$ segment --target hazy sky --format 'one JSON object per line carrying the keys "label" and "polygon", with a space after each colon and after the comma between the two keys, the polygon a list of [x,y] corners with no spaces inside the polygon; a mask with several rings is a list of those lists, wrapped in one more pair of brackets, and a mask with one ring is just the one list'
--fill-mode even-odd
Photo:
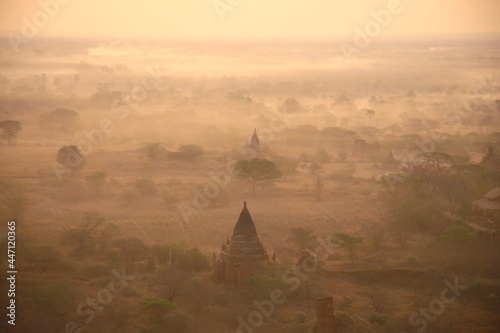
{"label": "hazy sky", "polygon": [[[2,0],[0,4],[0,30],[20,31],[24,25],[23,16],[32,22],[35,15],[40,21],[39,33],[48,35],[112,36],[182,37],[186,36],[199,37],[308,37],[353,36],[355,27],[364,28],[366,24],[372,20],[371,14],[373,10],[385,9],[392,0],[203,0],[59,0],[68,4],[60,4],[56,14],[44,24],[43,14],[38,16],[42,3],[58,3],[57,0]],[[385,35],[396,35],[442,33],[500,32],[500,0],[400,0],[402,12],[392,16],[390,24],[381,31]],[[237,5],[232,7],[232,11],[226,11],[222,20],[214,8],[214,3],[226,4],[232,3]]]}

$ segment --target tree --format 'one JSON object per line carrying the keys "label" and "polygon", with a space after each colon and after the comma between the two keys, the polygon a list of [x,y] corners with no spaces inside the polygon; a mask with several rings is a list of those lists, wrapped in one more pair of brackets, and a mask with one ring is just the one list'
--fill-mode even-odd
{"label": "tree", "polygon": [[56,162],[68,168],[76,170],[81,169],[85,164],[85,159],[83,155],[78,147],[73,145],[68,146],[64,146],[60,148],[57,155]]}
{"label": "tree", "polygon": [[196,271],[200,272],[201,271],[206,271],[210,269],[210,264],[207,256],[202,253],[198,247],[192,247],[185,253],[184,257],[179,266],[187,270]]}
{"label": "tree", "polygon": [[324,188],[325,186],[325,182],[324,175],[322,171],[317,171],[316,174],[314,185],[313,195],[316,201],[321,201],[323,197]]}
{"label": "tree", "polygon": [[369,230],[370,234],[369,235],[369,240],[375,251],[379,251],[381,249],[385,242],[385,229],[382,227],[376,224],[374,224]]}
{"label": "tree", "polygon": [[210,268],[210,264],[207,256],[200,251],[198,247],[191,247],[187,241],[183,240],[178,240],[176,241],[172,241],[164,245],[155,245],[152,247],[152,251],[158,265],[170,265],[189,271],[194,271],[201,272]]}
{"label": "tree", "polygon": [[281,177],[282,173],[277,169],[275,164],[269,160],[256,158],[250,158],[241,160],[235,163],[234,168],[235,173],[236,171],[236,178],[247,182],[251,185],[253,194],[255,192],[256,186],[262,183],[267,182],[271,182]]}
{"label": "tree", "polygon": [[194,315],[197,316],[201,314],[205,305],[209,299],[206,290],[205,283],[202,278],[197,276],[192,278],[189,282],[190,286],[189,287],[189,291],[188,295],[193,307]]}
{"label": "tree", "polygon": [[42,125],[43,125],[50,129],[65,133],[71,133],[76,129],[76,125],[78,120],[78,113],[73,110],[65,108],[58,108],[48,114],[43,115],[41,121]]}
{"label": "tree", "polygon": [[371,126],[371,121],[372,117],[376,116],[375,115],[375,111],[370,109],[364,109],[365,115],[367,117],[368,117],[369,122],[368,126]]}
{"label": "tree", "polygon": [[352,264],[357,257],[357,253],[359,246],[363,243],[364,237],[356,236],[345,233],[335,233],[334,238],[332,241],[333,243],[338,245],[342,248],[348,251],[350,258]]}
{"label": "tree", "polygon": [[[180,265],[187,251],[189,250],[190,246],[189,242],[186,240],[182,239],[180,240],[174,240],[167,243],[165,247],[168,249],[169,257],[171,252],[171,262],[175,265]],[[169,260],[170,262],[170,257]]]}
{"label": "tree", "polygon": [[286,181],[288,176],[292,174],[295,173],[298,166],[298,162],[296,159],[288,157],[276,155],[272,156],[272,160],[275,164],[278,169],[282,172],[285,179]]}
{"label": "tree", "polygon": [[165,148],[163,147],[161,143],[155,142],[157,143],[149,143],[139,149],[139,151],[145,154],[149,158],[153,161],[157,160],[160,155],[165,152]]}
{"label": "tree", "polygon": [[170,247],[156,244],[151,247],[152,254],[155,260],[157,265],[162,266],[169,264],[170,260],[170,251],[171,253]]}
{"label": "tree", "polygon": [[381,313],[387,306],[391,304],[391,299],[389,295],[388,290],[379,288],[379,287],[374,286],[367,294],[367,298],[372,306],[373,306],[374,311],[377,313]]}
{"label": "tree", "polygon": [[287,283],[280,277],[273,277],[265,275],[254,275],[249,277],[250,283],[255,293],[258,297],[268,296],[272,290],[280,289],[284,289],[287,287]]}
{"label": "tree", "polygon": [[289,113],[296,113],[303,112],[304,110],[303,106],[301,105],[297,99],[293,98],[287,98],[280,107],[280,112]]}
{"label": "tree", "polygon": [[324,164],[328,163],[330,161],[331,157],[327,152],[326,150],[322,149],[318,149],[316,153],[316,158],[318,163],[323,165]]}
{"label": "tree", "polygon": [[120,249],[127,266],[131,266],[136,262],[146,259],[149,251],[149,246],[145,245],[143,241],[135,237],[130,237],[128,238],[123,238],[116,240],[113,244],[116,248]]}
{"label": "tree", "polygon": [[198,145],[188,144],[190,145],[182,145],[179,147],[178,154],[178,158],[184,160],[192,162],[196,161],[200,159],[204,153],[204,148]]}
{"label": "tree", "polygon": [[74,255],[81,256],[92,253],[95,247],[97,230],[105,221],[105,219],[99,216],[97,212],[91,211],[84,214],[81,225],[77,227],[65,230],[61,236],[61,243],[66,246],[71,248]]}
{"label": "tree", "polygon": [[107,176],[105,172],[96,172],[94,173],[88,174],[85,178],[86,181],[89,185],[95,192],[97,194],[100,192],[104,185],[106,185],[106,180]]}
{"label": "tree", "polygon": [[308,227],[297,227],[291,229],[289,237],[286,240],[290,242],[295,246],[297,254],[301,254],[304,250],[313,248],[316,243],[316,238],[313,233],[312,229]]}
{"label": "tree", "polygon": [[416,194],[421,193],[432,193],[441,188],[445,177],[449,174],[452,163],[451,157],[444,153],[438,152],[423,153],[418,159],[408,159],[402,162],[402,169],[408,177],[409,182]]}
{"label": "tree", "polygon": [[179,268],[170,265],[160,268],[156,273],[156,280],[159,285],[160,283],[160,293],[163,295],[171,302],[178,296],[186,290],[189,285],[189,280],[192,276],[192,273]]}
{"label": "tree", "polygon": [[141,306],[149,312],[151,317],[155,320],[160,320],[166,314],[177,309],[179,307],[175,303],[168,301],[164,299],[152,297],[144,297],[141,301]]}
{"label": "tree", "polygon": [[45,272],[50,269],[62,268],[66,268],[66,264],[63,256],[61,252],[52,245],[34,245],[26,247],[25,252],[25,258],[27,262],[34,264],[41,273]]}
{"label": "tree", "polygon": [[410,118],[405,121],[406,124],[405,125],[407,129],[416,133],[426,130],[426,127],[424,123],[423,119],[417,118]]}
{"label": "tree", "polygon": [[18,133],[22,130],[22,127],[21,122],[12,120],[6,120],[0,122],[0,138],[7,141],[8,144],[11,145],[13,140],[17,137]]}

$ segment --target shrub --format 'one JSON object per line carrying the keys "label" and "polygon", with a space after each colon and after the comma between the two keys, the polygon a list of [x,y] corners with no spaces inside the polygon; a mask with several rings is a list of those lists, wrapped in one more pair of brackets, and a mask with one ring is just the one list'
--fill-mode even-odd
{"label": "shrub", "polygon": [[107,176],[105,172],[93,172],[95,173],[88,174],[85,178],[85,180],[89,186],[93,189],[95,193],[99,193],[106,184],[107,180],[106,181]]}
{"label": "shrub", "polygon": [[471,231],[467,228],[463,226],[455,225],[448,227],[444,232],[442,236],[442,238],[450,242],[457,243],[469,243],[475,240],[476,238],[476,234]]}
{"label": "shrub", "polygon": [[149,312],[150,316],[154,319],[160,320],[161,317],[169,312],[176,310],[178,308],[176,304],[172,302],[166,301],[168,300],[152,297],[145,297],[141,300],[141,304],[144,309]]}

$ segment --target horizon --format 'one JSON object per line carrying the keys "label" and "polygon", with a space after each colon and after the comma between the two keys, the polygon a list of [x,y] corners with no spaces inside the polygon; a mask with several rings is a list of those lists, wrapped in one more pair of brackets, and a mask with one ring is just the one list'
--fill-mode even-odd
{"label": "horizon", "polygon": [[[496,0],[483,0],[480,5],[467,0],[445,0],[440,2],[401,0],[374,0],[369,3],[353,3],[346,0],[328,1],[316,0],[312,3],[286,3],[282,0],[270,5],[261,0],[252,2],[236,1],[216,0],[198,1],[194,7],[190,1],[179,4],[165,4],[152,0],[139,3],[119,3],[115,1],[103,4],[95,0],[80,2],[65,0],[19,1],[7,0],[0,15],[0,31],[18,33],[31,24],[37,31],[38,35],[75,38],[146,38],[231,39],[235,38],[252,39],[309,39],[344,38],[352,36],[357,28],[364,29],[371,21],[379,23],[379,34],[388,37],[418,37],[439,35],[496,34],[500,32],[500,25],[495,17],[500,5]],[[89,16],[93,21],[89,26]]]}

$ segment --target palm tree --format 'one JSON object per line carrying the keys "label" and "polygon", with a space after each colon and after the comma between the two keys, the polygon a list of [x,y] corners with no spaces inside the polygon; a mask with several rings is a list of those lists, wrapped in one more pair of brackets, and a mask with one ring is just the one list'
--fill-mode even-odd
{"label": "palm tree", "polygon": [[364,110],[365,112],[365,116],[367,116],[369,120],[369,128],[371,125],[371,119],[374,115],[375,117],[375,111],[370,109],[366,109]]}

